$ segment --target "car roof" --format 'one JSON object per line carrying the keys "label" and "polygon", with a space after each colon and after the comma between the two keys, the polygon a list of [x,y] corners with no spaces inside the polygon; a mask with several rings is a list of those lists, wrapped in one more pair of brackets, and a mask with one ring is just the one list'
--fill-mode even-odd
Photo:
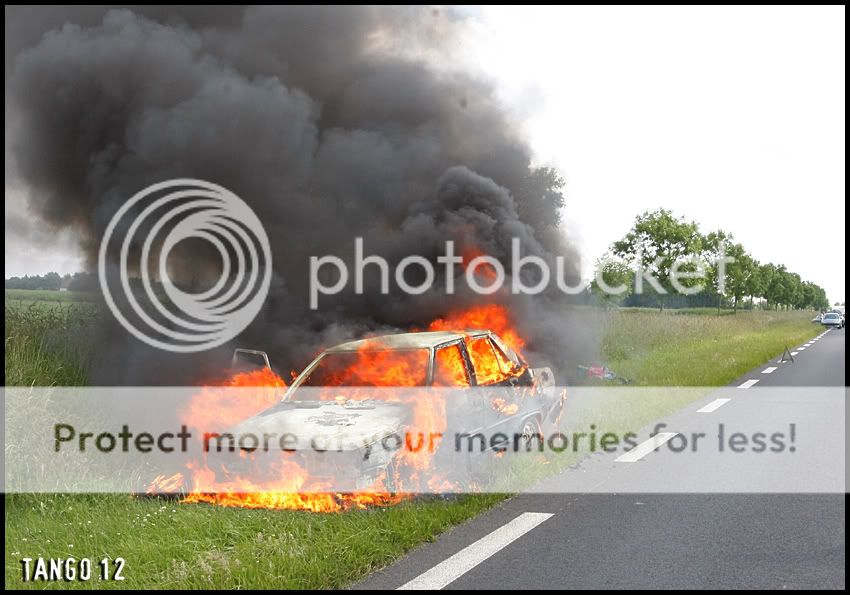
{"label": "car roof", "polygon": [[369,343],[375,343],[375,349],[404,349],[433,348],[452,341],[459,340],[467,336],[480,336],[489,334],[489,330],[479,330],[453,331],[436,331],[401,333],[375,336],[360,340],[345,343],[329,348],[324,352],[338,352],[355,351],[365,346]]}

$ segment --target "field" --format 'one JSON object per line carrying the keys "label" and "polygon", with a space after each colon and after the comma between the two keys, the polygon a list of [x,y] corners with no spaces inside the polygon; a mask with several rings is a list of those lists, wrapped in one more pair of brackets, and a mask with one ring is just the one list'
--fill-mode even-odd
{"label": "field", "polygon": [[[5,495],[6,587],[31,586],[20,581],[21,557],[123,557],[127,562],[122,583],[51,583],[52,587],[187,588],[341,588],[386,564],[422,542],[500,502],[503,495],[465,496],[453,499],[410,502],[392,508],[331,514],[214,508],[201,505],[182,505],[173,500],[133,498],[125,495],[26,495]],[[704,312],[684,314],[624,310],[598,314],[604,327],[601,351],[607,366],[639,385],[722,385],[754,366],[821,331],[807,313],[751,311],[719,316]],[[92,319],[103,313],[80,296],[61,296],[7,291],[5,371],[8,385],[85,385]],[[629,423],[638,424],[668,412],[669,405],[629,412]]]}
{"label": "field", "polygon": [[95,294],[84,292],[49,290],[5,289],[5,300],[7,303],[11,301],[46,304],[77,302],[89,303],[95,301],[97,295]]}

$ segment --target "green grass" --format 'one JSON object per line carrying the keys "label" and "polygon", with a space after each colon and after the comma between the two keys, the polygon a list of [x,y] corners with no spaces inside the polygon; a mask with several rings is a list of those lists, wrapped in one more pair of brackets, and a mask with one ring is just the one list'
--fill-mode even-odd
{"label": "green grass", "polygon": [[72,301],[45,301],[37,298],[28,300],[10,299],[8,289],[5,305],[5,383],[10,386],[74,386],[85,385],[93,347],[92,335],[95,331],[93,322],[100,314],[99,307],[92,303]]}
{"label": "green grass", "polygon": [[44,586],[20,581],[22,556],[112,558],[125,557],[124,582],[50,583],[50,587],[106,587],[152,589],[340,588],[345,586],[393,560],[401,554],[503,499],[498,496],[464,496],[450,503],[435,501],[403,504],[390,508],[329,514],[214,508],[204,505],[180,505],[175,500],[139,499],[118,495],[6,495],[6,588]]}
{"label": "green grass", "polygon": [[625,309],[610,312],[602,345],[605,363],[618,374],[644,386],[714,386],[725,385],[750,369],[781,353],[786,346],[793,347],[822,331],[821,326],[810,323],[811,315],[807,312],[741,311],[732,316],[685,315]]}
{"label": "green grass", "polygon": [[[677,308],[669,308],[662,311],[655,307],[627,307],[619,309],[620,311],[637,312],[646,312],[663,314],[668,315],[700,315],[713,316],[734,315],[736,312],[731,308],[722,308],[718,311],[717,307],[699,307]],[[744,311],[739,309],[738,312]]]}
{"label": "green grass", "polygon": [[[53,583],[48,586],[59,588],[119,587],[124,588],[342,588],[393,561],[410,549],[505,499],[500,495],[465,496],[456,499],[408,502],[391,508],[328,514],[218,508],[202,505],[181,505],[172,500],[139,499],[121,495],[25,495],[6,495],[6,587],[44,587],[40,584],[21,583],[20,557],[124,557],[127,562],[123,583]],[[733,316],[671,314],[637,310],[612,311],[604,315],[605,330],[601,348],[607,365],[623,376],[634,378],[636,384],[678,386],[720,385],[819,332],[807,313],[741,312]],[[91,341],[81,339],[99,311],[93,304],[57,304],[43,300],[11,300],[6,292],[6,372],[8,385],[84,385]],[[687,392],[676,397],[656,400],[615,399],[605,410],[605,419],[593,419],[611,432],[633,430],[686,404]],[[550,467],[555,470],[575,459],[569,455]]]}
{"label": "green grass", "polygon": [[75,302],[93,302],[98,300],[98,295],[94,293],[71,291],[47,290],[6,289],[5,290],[5,302],[14,301],[37,302],[58,302],[62,303]]}

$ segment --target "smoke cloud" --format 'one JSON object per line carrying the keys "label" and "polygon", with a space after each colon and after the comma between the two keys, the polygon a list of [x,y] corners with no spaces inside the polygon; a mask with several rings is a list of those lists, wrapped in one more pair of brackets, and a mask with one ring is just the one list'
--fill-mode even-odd
{"label": "smoke cloud", "polygon": [[[367,333],[397,328],[419,328],[453,308],[488,299],[508,303],[528,337],[530,352],[560,367],[589,349],[586,329],[569,316],[563,295],[483,297],[465,293],[448,299],[439,286],[424,296],[347,292],[323,299],[320,311],[308,310],[308,257],[334,254],[350,262],[356,235],[364,238],[365,251],[397,261],[414,253],[435,259],[447,240],[503,259],[508,270],[511,237],[521,237],[524,253],[545,257],[568,256],[568,283],[577,282],[577,258],[558,229],[559,192],[546,187],[545,175],[532,167],[529,147],[489,81],[457,67],[453,56],[465,19],[450,9],[335,7],[158,7],[125,9],[60,7],[6,9],[7,144],[16,177],[28,189],[29,207],[46,227],[72,229],[93,264],[104,228],[123,201],[148,185],[175,177],[199,178],[220,184],[247,201],[264,223],[272,245],[275,278],[268,304],[238,343],[267,349],[282,369],[300,368],[323,346]],[[198,370],[184,357],[156,353],[109,327],[91,381],[158,384],[188,378]],[[199,270],[211,252],[200,249],[180,255],[187,261],[173,270]],[[367,277],[367,288],[377,288],[377,278]]]}

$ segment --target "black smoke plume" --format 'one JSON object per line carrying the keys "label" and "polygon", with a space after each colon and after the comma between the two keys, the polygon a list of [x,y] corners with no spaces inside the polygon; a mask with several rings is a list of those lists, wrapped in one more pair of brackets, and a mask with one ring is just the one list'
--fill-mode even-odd
{"label": "black smoke plume", "polygon": [[[7,146],[16,176],[29,191],[30,207],[44,226],[73,229],[93,263],[106,224],[125,199],[153,183],[180,176],[209,180],[230,189],[249,203],[263,222],[273,245],[274,283],[266,308],[237,342],[267,349],[282,368],[299,368],[323,345],[390,328],[418,328],[454,307],[485,301],[507,302],[529,340],[529,350],[562,367],[587,347],[562,295],[481,297],[467,292],[447,298],[439,286],[421,297],[371,291],[322,297],[319,311],[308,309],[308,257],[334,254],[350,262],[356,236],[363,237],[366,253],[385,255],[392,263],[414,253],[435,259],[448,239],[503,259],[511,274],[507,254],[512,236],[521,238],[524,253],[567,257],[567,282],[577,282],[577,258],[557,228],[563,199],[552,171],[532,168],[530,148],[489,82],[456,66],[456,49],[465,19],[450,9],[334,7],[202,8],[198,7],[100,8],[8,8],[6,14]],[[92,372],[92,382],[156,384],[187,380],[198,370],[182,358],[151,350],[111,328],[104,330],[104,346]],[[210,252],[198,250],[174,271],[199,269]],[[367,288],[376,289],[376,278],[368,278]]]}

